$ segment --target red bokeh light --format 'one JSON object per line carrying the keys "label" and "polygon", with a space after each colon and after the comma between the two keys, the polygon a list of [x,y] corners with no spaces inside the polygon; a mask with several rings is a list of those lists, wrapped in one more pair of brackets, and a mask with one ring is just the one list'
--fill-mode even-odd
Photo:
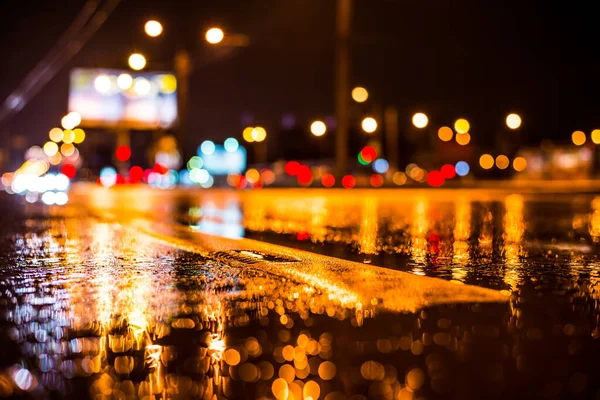
{"label": "red bokeh light", "polygon": [[376,188],[380,187],[383,185],[384,181],[383,177],[381,175],[377,174],[373,174],[370,178],[370,185]]}
{"label": "red bokeh light", "polygon": [[118,160],[123,162],[128,160],[131,156],[131,150],[129,146],[119,146],[116,150],[115,155],[116,153],[116,157]]}
{"label": "red bokeh light", "polygon": [[445,179],[451,179],[455,177],[456,173],[455,166],[450,164],[446,164],[441,167],[440,171],[442,175]]}
{"label": "red bokeh light", "polygon": [[427,182],[432,186],[441,186],[444,182],[444,177],[441,172],[437,171],[432,171],[427,174]]}
{"label": "red bokeh light", "polygon": [[296,235],[297,240],[304,241],[309,239],[310,238],[310,234],[307,232],[298,232]]}
{"label": "red bokeh light", "polygon": [[300,163],[296,161],[290,161],[285,164],[285,172],[289,175],[294,176],[298,174],[300,166]]}
{"label": "red bokeh light", "polygon": [[144,170],[139,166],[134,166],[130,168],[129,175],[129,179],[130,183],[137,183],[141,182],[144,176]]}
{"label": "red bokeh light", "polygon": [[365,146],[361,151],[361,156],[364,161],[368,163],[369,163],[373,162],[376,158],[377,157],[377,153],[376,149],[372,146]]}
{"label": "red bokeh light", "polygon": [[159,174],[163,175],[167,173],[168,172],[168,168],[166,165],[159,163],[155,163],[154,168],[153,166],[153,171]]}
{"label": "red bokeh light", "polygon": [[121,174],[117,174],[116,179],[116,184],[123,184],[125,183],[125,179]]}
{"label": "red bokeh light", "polygon": [[302,185],[308,185],[312,182],[313,176],[312,178],[312,173],[310,169],[311,168],[306,165],[300,165],[298,169],[297,176],[298,183]]}
{"label": "red bokeh light", "polygon": [[73,179],[75,176],[77,171],[76,170],[75,166],[74,166],[71,164],[65,164],[61,169],[61,173],[68,177],[69,179]]}
{"label": "red bokeh light", "polygon": [[345,175],[342,179],[342,186],[347,189],[353,188],[354,187],[356,183],[356,179],[351,175]]}
{"label": "red bokeh light", "polygon": [[321,178],[322,185],[325,187],[330,188],[334,186],[335,182],[335,177],[331,174],[324,174]]}
{"label": "red bokeh light", "polygon": [[240,189],[244,189],[246,186],[247,182],[244,176],[240,176],[239,182],[236,184],[236,188]]}

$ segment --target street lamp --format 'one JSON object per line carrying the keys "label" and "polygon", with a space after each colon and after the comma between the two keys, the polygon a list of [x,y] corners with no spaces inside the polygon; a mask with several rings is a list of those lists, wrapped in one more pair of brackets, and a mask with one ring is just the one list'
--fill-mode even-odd
{"label": "street lamp", "polygon": [[591,133],[591,140],[592,140],[594,144],[600,144],[600,129],[594,129]]}
{"label": "street lamp", "polygon": [[324,135],[325,134],[327,129],[325,124],[323,121],[317,120],[312,123],[310,127],[311,133],[315,136],[319,137]]}
{"label": "street lamp", "polygon": [[376,120],[374,118],[370,117],[365,117],[367,118],[364,118],[361,125],[362,125],[362,129],[367,133],[372,133],[376,130],[378,125]]}
{"label": "street lamp", "polygon": [[422,113],[417,113],[413,115],[412,122],[415,127],[420,128],[425,128],[428,124],[428,118],[426,114]]}
{"label": "street lamp", "polygon": [[137,53],[131,54],[128,60],[129,66],[134,70],[138,71],[143,69],[146,65],[146,61],[145,57],[141,54]]}
{"label": "street lamp", "polygon": [[369,94],[367,90],[365,88],[361,87],[355,87],[352,91],[351,93],[353,100],[359,103],[361,103],[365,102],[368,98]]}
{"label": "street lamp", "polygon": [[468,132],[470,128],[470,124],[469,123],[466,119],[461,118],[457,120],[456,120],[454,124],[455,131],[460,134],[463,134]]}
{"label": "street lamp", "polygon": [[265,140],[267,135],[267,133],[265,129],[259,126],[256,126],[252,131],[252,139],[256,142],[261,142]]}
{"label": "street lamp", "polygon": [[510,129],[514,130],[518,129],[521,125],[522,121],[521,117],[519,115],[515,113],[510,113],[506,118],[506,124]]}
{"label": "street lamp", "polygon": [[577,145],[575,146],[580,146],[586,143],[586,136],[584,132],[580,131],[574,131],[571,136],[573,144]]}
{"label": "street lamp", "polygon": [[253,133],[254,128],[252,127],[246,127],[243,131],[242,136],[245,141],[249,143],[250,143],[254,142]]}
{"label": "street lamp", "polygon": [[206,32],[205,37],[206,41],[211,44],[217,44],[221,42],[223,40],[224,36],[224,31],[219,28],[211,28]]}
{"label": "street lamp", "polygon": [[163,28],[161,23],[155,20],[150,20],[145,23],[144,29],[146,34],[151,37],[155,37],[160,36],[163,31]]}

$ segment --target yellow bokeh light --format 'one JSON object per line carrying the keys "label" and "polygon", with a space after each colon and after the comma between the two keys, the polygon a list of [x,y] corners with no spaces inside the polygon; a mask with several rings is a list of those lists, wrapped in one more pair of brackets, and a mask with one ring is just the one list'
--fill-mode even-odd
{"label": "yellow bokeh light", "polygon": [[44,144],[43,149],[44,153],[49,157],[51,157],[58,153],[58,146],[55,142],[49,141]]}
{"label": "yellow bokeh light", "polygon": [[445,142],[451,141],[454,135],[452,129],[446,126],[442,126],[438,131],[438,135],[439,139]]}
{"label": "yellow bokeh light", "polygon": [[376,130],[378,125],[376,120],[371,117],[367,117],[362,120],[362,124],[361,125],[363,130],[367,133],[372,133]]}
{"label": "yellow bokeh light", "polygon": [[80,144],[78,143],[82,143],[85,139],[85,133],[83,129],[79,128],[73,130],[74,134],[74,138],[73,143]]}
{"label": "yellow bokeh light", "polygon": [[62,139],[64,143],[73,143],[75,138],[75,134],[73,130],[67,129],[63,131],[63,139]]}
{"label": "yellow bokeh light", "polygon": [[510,162],[508,157],[504,155],[500,155],[496,157],[495,163],[498,168],[503,170],[509,167]]}
{"label": "yellow bokeh light", "polygon": [[63,143],[60,148],[60,151],[62,155],[68,157],[74,154],[75,150],[75,148],[73,144],[69,143]]}
{"label": "yellow bokeh light", "polygon": [[327,129],[325,124],[323,121],[317,120],[312,123],[310,127],[311,133],[315,136],[319,137],[325,134]]}
{"label": "yellow bokeh light", "polygon": [[428,118],[426,114],[422,113],[415,113],[412,118],[412,122],[415,127],[419,128],[423,128],[427,126],[428,124]]}
{"label": "yellow bokeh light", "polygon": [[60,142],[62,140],[63,136],[63,130],[59,128],[52,128],[49,133],[49,137],[52,141],[56,142]]}
{"label": "yellow bokeh light", "polygon": [[163,28],[161,23],[155,20],[150,20],[145,23],[144,29],[147,35],[151,37],[155,37],[159,36],[163,32]]}
{"label": "yellow bokeh light", "polygon": [[462,118],[455,121],[454,126],[455,131],[462,134],[466,133],[470,130],[470,126],[469,122],[465,119],[462,119]]}
{"label": "yellow bokeh light", "polygon": [[506,125],[511,129],[517,129],[521,126],[522,122],[521,118],[518,114],[514,113],[510,113],[506,118]]}
{"label": "yellow bokeh light", "polygon": [[249,143],[254,142],[253,133],[253,127],[248,127],[243,130],[243,134],[242,135],[244,140]]}
{"label": "yellow bokeh light", "polygon": [[125,73],[121,74],[117,77],[117,86],[122,90],[128,90],[133,84],[133,79],[131,75]]}
{"label": "yellow bokeh light", "polygon": [[265,140],[267,135],[267,133],[265,129],[259,126],[255,127],[252,131],[252,136],[253,140],[257,142],[261,142]]}
{"label": "yellow bokeh light", "polygon": [[163,93],[168,94],[175,92],[177,88],[177,80],[175,76],[171,74],[167,74],[162,77],[162,79],[160,82],[160,89]]}
{"label": "yellow bokeh light", "polygon": [[584,132],[580,131],[574,131],[571,136],[572,141],[576,146],[580,146],[584,144],[586,141],[586,136]]}
{"label": "yellow bokeh light", "polygon": [[479,158],[479,163],[482,168],[487,170],[492,168],[494,164],[494,158],[489,154],[484,154]]}
{"label": "yellow bokeh light", "polygon": [[135,53],[129,56],[128,62],[129,66],[134,70],[138,71],[143,69],[146,65],[146,61],[145,57],[141,54],[137,53]]}
{"label": "yellow bokeh light", "polygon": [[250,169],[246,172],[245,176],[247,181],[251,184],[257,183],[260,179],[260,173],[258,170],[254,169]]}
{"label": "yellow bokeh light", "polygon": [[223,40],[224,36],[224,32],[219,28],[211,28],[206,32],[205,37],[205,38],[207,42],[213,44],[217,44],[221,42]]}
{"label": "yellow bokeh light", "polygon": [[469,133],[468,132],[466,133],[461,133],[456,135],[455,139],[458,144],[463,146],[469,144],[471,137]]}
{"label": "yellow bokeh light", "polygon": [[594,129],[591,133],[591,139],[594,144],[600,144],[600,129]]}
{"label": "yellow bokeh light", "polygon": [[518,156],[520,157],[516,157],[513,161],[513,167],[517,172],[521,172],[525,170],[527,166],[527,162],[525,158]]}
{"label": "yellow bokeh light", "polygon": [[363,102],[367,101],[369,94],[367,90],[363,87],[356,87],[352,90],[351,94],[353,100],[359,103],[363,103]]}

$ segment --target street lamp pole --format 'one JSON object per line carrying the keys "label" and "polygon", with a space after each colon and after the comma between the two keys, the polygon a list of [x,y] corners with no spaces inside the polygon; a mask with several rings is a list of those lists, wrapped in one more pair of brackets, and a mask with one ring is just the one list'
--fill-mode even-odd
{"label": "street lamp pole", "polygon": [[190,53],[186,50],[181,50],[176,53],[174,63],[174,68],[177,81],[177,107],[178,117],[177,138],[180,149],[181,148],[184,159],[188,159],[190,155],[185,144],[185,138],[187,134],[188,124],[189,98],[189,77],[192,69]]}
{"label": "street lamp pole", "polygon": [[336,133],[335,164],[336,175],[340,176],[346,174],[348,167],[349,113],[350,87],[349,89],[350,73],[350,54],[349,43],[352,0],[337,0],[336,15],[336,47],[335,70],[335,110],[337,126]]}

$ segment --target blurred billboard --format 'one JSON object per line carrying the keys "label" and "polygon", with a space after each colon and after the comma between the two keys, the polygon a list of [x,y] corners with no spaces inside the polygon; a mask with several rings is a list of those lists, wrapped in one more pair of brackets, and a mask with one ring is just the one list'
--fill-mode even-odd
{"label": "blurred billboard", "polygon": [[215,145],[214,150],[207,153],[197,152],[203,161],[203,168],[207,170],[212,175],[216,175],[239,174],[244,172],[246,168],[246,150],[241,146],[233,150],[229,151],[220,145]]}
{"label": "blurred billboard", "polygon": [[131,129],[149,129],[170,128],[177,122],[177,98],[176,94],[177,82],[173,74],[166,72],[136,72],[124,70],[104,69],[87,69],[80,68],[71,70],[68,111],[76,111],[82,116],[82,127],[121,127]]}

